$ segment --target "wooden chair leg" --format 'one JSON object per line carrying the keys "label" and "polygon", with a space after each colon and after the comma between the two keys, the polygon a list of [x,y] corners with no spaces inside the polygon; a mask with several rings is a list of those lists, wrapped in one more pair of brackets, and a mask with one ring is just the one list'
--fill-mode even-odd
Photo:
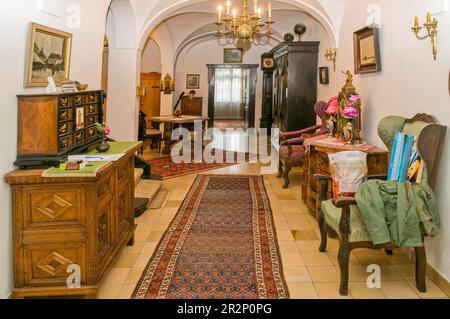
{"label": "wooden chair leg", "polygon": [[279,162],[278,173],[277,178],[281,178],[283,175],[283,165],[281,161]]}
{"label": "wooden chair leg", "polygon": [[427,265],[425,247],[416,247],[414,248],[415,252],[415,259],[416,267],[415,271],[416,281],[416,285],[418,290],[423,293],[426,293],[427,290],[426,285],[426,269]]}
{"label": "wooden chair leg", "polygon": [[292,168],[290,167],[286,167],[284,172],[283,175],[285,182],[285,184],[283,186],[284,189],[287,189],[289,186],[290,185],[289,174]]}
{"label": "wooden chair leg", "polygon": [[348,294],[349,276],[349,268],[350,250],[348,246],[345,245],[340,247],[338,255],[338,259],[340,271],[340,291],[339,291],[342,296],[347,296]]}
{"label": "wooden chair leg", "polygon": [[319,225],[321,237],[321,241],[319,251],[322,252],[326,252],[327,244],[327,236],[326,225],[324,217],[322,212],[320,212],[319,219]]}

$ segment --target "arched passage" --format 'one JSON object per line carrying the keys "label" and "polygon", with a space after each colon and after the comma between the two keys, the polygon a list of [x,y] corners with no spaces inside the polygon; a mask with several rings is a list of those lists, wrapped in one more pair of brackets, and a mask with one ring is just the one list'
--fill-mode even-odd
{"label": "arched passage", "polygon": [[109,9],[106,22],[106,34],[109,41],[108,94],[107,101],[108,105],[107,112],[107,124],[111,127],[112,131],[111,136],[116,139],[121,140],[136,140],[138,129],[138,113],[139,107],[135,92],[139,81],[140,58],[137,47],[137,25],[135,13],[130,0],[113,0]]}

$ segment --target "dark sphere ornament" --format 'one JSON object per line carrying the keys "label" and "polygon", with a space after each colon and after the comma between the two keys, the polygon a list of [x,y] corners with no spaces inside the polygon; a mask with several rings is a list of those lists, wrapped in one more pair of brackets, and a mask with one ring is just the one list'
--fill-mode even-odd
{"label": "dark sphere ornament", "polygon": [[294,41],[294,35],[292,33],[289,33],[285,34],[284,38],[285,42],[290,42]]}
{"label": "dark sphere ornament", "polygon": [[301,23],[299,24],[298,24],[294,27],[294,31],[299,37],[299,38],[306,33],[307,29],[306,25],[305,25]]}

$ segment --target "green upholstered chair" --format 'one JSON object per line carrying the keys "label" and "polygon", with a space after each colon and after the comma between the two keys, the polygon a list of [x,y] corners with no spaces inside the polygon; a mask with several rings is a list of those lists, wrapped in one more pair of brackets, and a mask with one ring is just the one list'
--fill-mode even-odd
{"label": "green upholstered chair", "polygon": [[[348,295],[349,267],[349,260],[351,251],[358,248],[385,249],[390,254],[395,247],[393,243],[378,245],[373,244],[357,206],[355,198],[340,198],[330,200],[326,198],[328,183],[331,177],[322,175],[315,175],[316,179],[321,181],[320,193],[323,201],[319,220],[321,239],[320,252],[326,252],[327,236],[339,239],[340,245],[338,256],[341,277],[340,290],[340,295]],[[426,164],[426,171],[424,175],[430,186],[434,189],[438,174],[438,170],[447,128],[437,124],[431,116],[424,114],[419,114],[410,120],[397,116],[390,116],[385,118],[379,123],[378,132],[380,137],[391,152],[395,133],[399,131],[418,137],[418,145],[419,151]],[[415,247],[416,275],[416,284],[419,292],[426,292],[425,278],[426,274],[426,255],[424,247]],[[384,176],[369,176],[369,179],[386,179],[388,175]]]}

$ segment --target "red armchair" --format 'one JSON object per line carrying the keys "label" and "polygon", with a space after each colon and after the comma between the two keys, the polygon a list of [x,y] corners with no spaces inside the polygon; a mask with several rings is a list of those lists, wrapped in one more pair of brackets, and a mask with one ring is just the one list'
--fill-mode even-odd
{"label": "red armchair", "polygon": [[280,158],[278,178],[284,177],[285,183],[283,188],[288,188],[290,183],[289,174],[293,167],[298,167],[302,166],[305,153],[305,148],[303,145],[304,139],[316,136],[326,134],[329,132],[327,126],[327,116],[325,111],[329,105],[325,102],[319,100],[314,107],[315,114],[322,120],[322,124],[318,125],[298,131],[283,133],[280,134]]}

